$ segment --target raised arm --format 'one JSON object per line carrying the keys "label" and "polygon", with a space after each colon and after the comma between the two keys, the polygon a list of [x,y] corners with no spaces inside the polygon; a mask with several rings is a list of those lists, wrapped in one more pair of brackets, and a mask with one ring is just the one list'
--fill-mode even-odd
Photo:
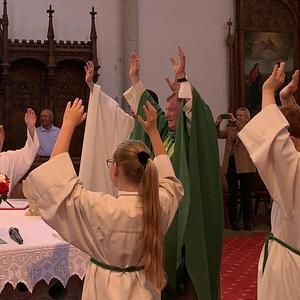
{"label": "raised arm", "polygon": [[79,124],[86,119],[86,113],[84,113],[84,107],[81,99],[76,98],[72,105],[71,102],[68,102],[64,115],[63,119],[63,123],[59,134],[53,149],[51,156],[51,158],[55,157],[55,156],[65,152],[68,152],[71,140],[75,127]]}
{"label": "raised arm", "polygon": [[[171,57],[170,59],[175,75],[176,82],[175,81],[171,82],[167,77],[166,80],[170,88],[173,92],[177,92],[175,91],[178,90],[178,97],[179,99],[184,101],[185,105],[186,104],[192,99],[192,88],[191,84],[187,78],[186,73],[186,57],[183,48],[179,47],[178,48],[178,62],[175,57]],[[177,81],[178,85],[176,84]]]}
{"label": "raised arm", "polygon": [[88,86],[91,92],[93,92],[94,84],[93,80],[94,70],[94,65],[92,61],[88,61],[86,64],[85,69],[86,74],[85,79],[86,83]]}
{"label": "raised arm", "polygon": [[164,233],[170,225],[173,219],[177,209],[179,201],[183,198],[183,188],[181,183],[176,177],[171,161],[167,154],[165,147],[162,142],[160,135],[157,129],[157,113],[155,109],[148,100],[144,108],[146,119],[147,120],[143,120],[140,116],[138,118],[141,125],[145,131],[146,131],[150,138],[155,155],[154,163],[155,163],[158,172],[159,178],[159,194],[160,202],[164,216],[165,214],[164,221],[165,219]]}
{"label": "raised arm", "polygon": [[4,142],[5,138],[5,134],[4,130],[3,125],[0,125],[0,151],[1,153]]}
{"label": "raised arm", "polygon": [[298,182],[300,166],[300,158],[299,154],[295,148],[288,130],[289,124],[286,119],[280,111],[275,102],[274,92],[283,84],[285,78],[284,69],[285,65],[283,63],[279,66],[275,66],[272,73],[263,86],[263,110],[249,122],[239,134],[239,136],[246,147],[265,184],[273,199],[282,209],[286,216],[292,216],[295,204],[300,196],[300,192]]}
{"label": "raised arm", "polygon": [[[228,131],[226,127],[226,129],[221,129],[223,130],[220,129],[221,123],[223,120],[222,116],[220,116],[222,115],[218,116],[215,122],[216,129],[217,133],[217,137],[220,139],[225,139],[227,136]],[[232,121],[234,119],[233,115],[231,113],[232,117]]]}
{"label": "raised arm", "polygon": [[282,106],[286,107],[290,107],[299,108],[299,105],[298,105],[294,96],[298,88],[299,78],[299,70],[296,70],[292,77],[292,79],[290,83],[280,91],[280,98]]}
{"label": "raised arm", "polygon": [[11,179],[11,186],[10,190],[12,190],[14,185],[24,176],[31,166],[37,154],[39,146],[38,138],[35,130],[36,118],[35,112],[32,109],[28,108],[27,113],[26,111],[24,120],[27,127],[27,139],[24,147],[18,150],[4,152],[0,154],[6,162],[4,165],[7,165],[7,170],[3,170],[7,176]]}
{"label": "raised arm", "polygon": [[[131,53],[129,60],[130,63],[129,68],[129,76],[132,86],[123,94],[135,114],[144,117],[145,113],[143,108],[149,100],[157,112],[157,121],[158,125],[157,128],[160,135],[164,140],[168,136],[169,132],[167,121],[164,113],[160,106],[154,100],[145,88],[144,84],[140,79],[139,71],[140,69],[140,65],[138,55],[135,53]],[[148,136],[145,133],[140,124],[137,122],[132,132],[131,137],[132,139],[136,139],[143,140],[150,148]]]}
{"label": "raised arm", "polygon": [[143,128],[147,133],[148,134],[151,141],[154,152],[156,156],[163,154],[167,154],[165,146],[164,146],[157,128],[157,112],[155,108],[153,107],[149,101],[148,100],[146,104],[143,108],[145,113],[146,119],[145,121],[141,116],[137,116],[140,123]]}
{"label": "raised arm", "polygon": [[265,82],[262,88],[262,95],[263,93],[262,102],[262,109],[266,108],[267,106],[272,104],[276,104],[274,93],[284,82],[285,76],[284,69],[285,71],[285,63],[280,63],[279,67],[278,64],[275,65],[272,73],[270,76]]}

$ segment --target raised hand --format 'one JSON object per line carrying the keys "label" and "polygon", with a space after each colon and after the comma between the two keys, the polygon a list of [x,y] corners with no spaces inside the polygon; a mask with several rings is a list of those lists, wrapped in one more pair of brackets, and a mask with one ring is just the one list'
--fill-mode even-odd
{"label": "raised hand", "polygon": [[182,78],[186,76],[185,69],[185,65],[186,57],[185,57],[183,49],[180,47],[178,47],[178,53],[179,61],[178,63],[174,57],[171,57],[170,59],[171,63],[175,72],[176,77],[177,79]]}
{"label": "raised hand", "polygon": [[1,152],[3,144],[4,144],[5,137],[5,133],[4,130],[3,125],[0,125],[0,152]]}
{"label": "raised hand", "polygon": [[86,73],[85,80],[91,91],[93,90],[93,84],[94,84],[93,80],[94,70],[94,66],[93,61],[89,61],[86,63],[85,70]]}
{"label": "raised hand", "polygon": [[156,110],[148,100],[146,104],[146,105],[143,106],[144,112],[145,112],[146,120],[143,120],[141,116],[138,116],[138,120],[145,131],[150,135],[151,131],[157,130],[157,112]]}
{"label": "raised hand", "polygon": [[32,129],[35,128],[36,120],[37,120],[35,112],[30,108],[28,108],[26,114],[25,112],[25,117],[24,119],[25,123],[28,128],[28,129]]}
{"label": "raised hand", "polygon": [[180,86],[179,82],[176,80],[176,76],[175,78],[172,82],[167,76],[165,79],[168,85],[172,92],[177,92],[179,90]]}
{"label": "raised hand", "polygon": [[140,66],[139,62],[139,58],[137,54],[134,52],[132,52],[129,57],[129,77],[131,81],[132,86],[140,80],[139,73]]}
{"label": "raised hand", "polygon": [[219,115],[216,120],[215,123],[216,126],[219,126],[223,120],[222,116],[220,115]]}
{"label": "raised hand", "polygon": [[73,103],[72,105],[70,101],[67,104],[64,115],[63,120],[63,126],[66,126],[75,127],[85,120],[87,115],[88,114],[84,113],[84,107],[82,104],[82,100],[77,98],[76,98]]}
{"label": "raised hand", "polygon": [[272,73],[269,77],[265,82],[263,85],[263,90],[270,90],[274,92],[275,91],[284,83],[285,77],[285,72],[284,74],[285,68],[285,63],[283,62],[279,64],[281,65],[279,67],[277,63],[274,67]]}
{"label": "raised hand", "polygon": [[292,79],[288,85],[282,89],[279,95],[280,95],[281,104],[284,106],[289,107],[299,107],[293,94],[297,91],[298,87],[299,79],[299,70],[296,70],[292,77]]}

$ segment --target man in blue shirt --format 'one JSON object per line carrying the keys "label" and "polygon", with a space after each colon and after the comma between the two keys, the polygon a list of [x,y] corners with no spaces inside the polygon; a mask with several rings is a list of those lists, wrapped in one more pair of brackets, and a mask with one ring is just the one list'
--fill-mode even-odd
{"label": "man in blue shirt", "polygon": [[39,157],[42,158],[46,158],[50,157],[53,148],[60,130],[59,128],[54,126],[52,122],[53,122],[54,116],[53,112],[49,109],[43,109],[40,114],[40,120],[41,126],[39,126],[36,130],[38,137],[40,145],[38,152]]}

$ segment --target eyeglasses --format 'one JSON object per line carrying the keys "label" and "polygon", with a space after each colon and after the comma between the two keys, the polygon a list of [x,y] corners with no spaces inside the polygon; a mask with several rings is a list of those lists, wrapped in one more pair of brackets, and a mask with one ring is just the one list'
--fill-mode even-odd
{"label": "eyeglasses", "polygon": [[112,159],[107,159],[106,162],[108,168],[111,168],[113,166],[114,162]]}

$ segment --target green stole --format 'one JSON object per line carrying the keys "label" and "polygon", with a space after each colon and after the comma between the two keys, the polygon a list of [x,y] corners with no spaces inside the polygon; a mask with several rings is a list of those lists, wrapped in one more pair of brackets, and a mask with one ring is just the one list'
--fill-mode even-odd
{"label": "green stole", "polygon": [[[220,299],[220,271],[223,237],[223,206],[217,137],[213,117],[209,108],[194,88],[193,90],[191,130],[189,137],[186,126],[186,117],[183,111],[181,113],[176,132],[176,141],[172,158],[173,166],[177,176],[183,184],[185,195],[179,206],[177,212],[165,238],[165,267],[168,278],[168,285],[171,291],[176,291],[176,281],[180,276],[178,271],[183,263],[182,254],[182,247],[185,246],[185,256],[184,263],[194,286],[198,299],[205,300]],[[151,98],[146,90],[140,100],[137,114],[144,117],[143,106],[149,99],[158,111],[158,129],[165,145],[169,145],[169,152],[172,153],[170,132],[167,127],[167,121],[160,107]],[[148,146],[152,146],[148,137],[137,122],[130,138],[143,140]]]}

